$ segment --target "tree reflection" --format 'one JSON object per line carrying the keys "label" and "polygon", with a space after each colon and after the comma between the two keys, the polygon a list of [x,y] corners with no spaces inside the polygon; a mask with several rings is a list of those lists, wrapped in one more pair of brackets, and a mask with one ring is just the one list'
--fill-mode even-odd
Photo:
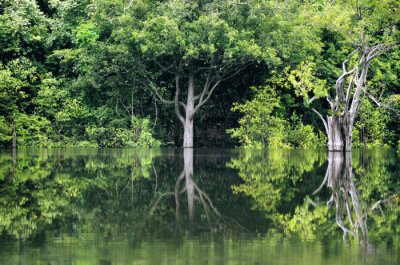
{"label": "tree reflection", "polygon": [[45,149],[41,150],[22,150],[17,153],[0,153],[0,168],[1,172],[0,185],[1,194],[0,201],[0,231],[3,235],[23,239],[27,239],[50,228],[56,230],[62,227],[69,229],[75,229],[88,226],[82,223],[91,218],[91,214],[102,208],[101,202],[97,202],[97,206],[92,208],[92,191],[96,190],[97,195],[103,192],[109,195],[116,190],[114,201],[120,198],[127,188],[124,183],[124,188],[119,189],[122,182],[120,176],[126,176],[126,172],[130,173],[128,178],[131,185],[136,179],[148,177],[151,167],[152,153],[118,151],[105,153],[100,150],[50,150]]}
{"label": "tree reflection", "polygon": [[220,212],[218,205],[237,205],[241,213],[246,211],[241,204],[237,204],[237,199],[226,192],[235,178],[226,178],[218,176],[219,172],[226,172],[225,167],[210,172],[206,165],[208,157],[204,155],[205,161],[197,161],[197,178],[194,177],[194,158],[193,149],[185,149],[181,154],[166,150],[161,156],[158,150],[134,150],[130,149],[106,150],[97,149],[83,150],[45,150],[21,150],[16,156],[9,152],[0,154],[0,230],[3,236],[24,239],[28,239],[44,233],[48,234],[65,232],[70,233],[82,233],[86,232],[111,235],[134,235],[138,237],[147,234],[159,234],[192,231],[213,231],[231,228],[236,229],[241,226]]}
{"label": "tree reflection", "polygon": [[353,157],[335,153],[304,151],[236,151],[235,156],[201,155],[201,150],[196,150],[196,157],[193,149],[157,151],[141,150],[63,150],[21,150],[16,154],[0,152],[0,229],[3,236],[24,239],[50,231],[56,232],[81,233],[85,232],[112,235],[134,235],[140,237],[147,234],[167,236],[182,235],[186,232],[219,231],[237,231],[243,229],[238,223],[244,224],[249,230],[260,232],[270,228],[281,229],[290,234],[296,234],[305,239],[327,238],[336,235],[355,235],[347,238],[363,241],[372,241],[384,238],[399,247],[400,239],[397,235],[400,230],[400,165],[398,155],[387,150],[371,152],[353,152]]}
{"label": "tree reflection", "polygon": [[274,221],[279,221],[285,213],[291,212],[297,204],[297,201],[302,199],[307,192],[311,191],[317,173],[316,169],[324,163],[325,159],[325,153],[312,151],[301,151],[295,150],[291,151],[281,150],[271,150],[267,151],[253,150],[244,150],[240,154],[239,158],[232,159],[228,166],[239,171],[239,175],[243,181],[240,185],[233,185],[232,189],[238,194],[244,194],[252,198],[254,203],[252,208],[264,211],[267,217]]}
{"label": "tree reflection", "polygon": [[[324,180],[318,189],[313,192],[314,195],[318,193],[325,183],[329,187],[332,193],[327,203],[328,207],[330,207],[334,204],[336,208],[336,222],[343,232],[343,238],[345,239],[348,233],[359,239],[359,228],[361,228],[363,238],[366,242],[368,241],[367,214],[365,207],[365,203],[360,202],[359,196],[353,180],[354,179],[354,175],[352,167],[352,160],[351,153],[333,152],[329,152],[328,159],[328,165]],[[350,228],[345,223],[345,213],[347,217]]]}
{"label": "tree reflection", "polygon": [[231,188],[238,193],[248,195],[253,201],[253,209],[263,210],[272,223],[273,227],[282,229],[289,235],[295,234],[306,240],[331,237],[337,235],[338,229],[342,231],[344,238],[349,234],[357,241],[364,242],[384,239],[400,247],[400,240],[396,235],[400,229],[400,165],[398,155],[390,150],[355,151],[351,153],[330,152],[328,155],[310,151],[276,151],[262,152],[244,151],[239,158],[232,159],[228,165],[238,171],[244,182]]}
{"label": "tree reflection", "polygon": [[[175,214],[176,224],[179,231],[182,231],[185,226],[186,221],[184,217],[182,217],[182,197],[186,197],[187,205],[188,222],[190,230],[200,229],[204,228],[203,221],[206,221],[209,230],[220,229],[226,224],[232,224],[237,227],[244,228],[233,220],[221,214],[207,193],[202,190],[194,180],[194,152],[193,148],[183,148],[183,158],[184,164],[183,169],[176,179],[174,190],[165,192],[156,197],[154,201],[150,206],[146,216],[151,215],[157,208],[160,202],[166,197],[173,196],[175,205]],[[202,213],[196,215],[196,202],[201,206]]]}

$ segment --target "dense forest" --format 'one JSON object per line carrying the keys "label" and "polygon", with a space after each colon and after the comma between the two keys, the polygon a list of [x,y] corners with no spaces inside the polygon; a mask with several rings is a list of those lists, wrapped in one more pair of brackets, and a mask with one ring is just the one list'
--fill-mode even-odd
{"label": "dense forest", "polygon": [[0,0],[0,146],[5,147],[57,147],[70,146],[85,147],[232,146],[300,148],[312,148],[328,145],[329,150],[348,150],[352,147],[380,147],[400,145],[400,32],[400,2],[396,0],[308,0],[302,1],[288,0],[58,0]]}

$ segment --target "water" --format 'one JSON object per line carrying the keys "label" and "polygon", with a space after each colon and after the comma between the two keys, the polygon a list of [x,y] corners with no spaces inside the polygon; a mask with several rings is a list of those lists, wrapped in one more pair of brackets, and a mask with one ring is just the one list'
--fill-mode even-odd
{"label": "water", "polygon": [[126,149],[25,149],[14,153],[10,150],[1,150],[0,155],[0,264],[262,264],[400,264],[400,156],[391,149],[355,150],[350,157],[324,151],[279,150],[257,151],[230,149],[172,149],[150,150]]}

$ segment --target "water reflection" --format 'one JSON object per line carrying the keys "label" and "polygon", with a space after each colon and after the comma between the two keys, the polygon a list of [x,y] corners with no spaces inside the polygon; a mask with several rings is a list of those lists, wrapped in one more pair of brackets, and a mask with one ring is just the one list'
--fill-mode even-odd
{"label": "water reflection", "polygon": [[[199,151],[195,160],[194,149],[160,151],[154,150],[99,150],[95,149],[81,150],[29,150],[20,150],[16,156],[5,152],[0,155],[0,168],[1,172],[0,185],[1,192],[0,205],[0,229],[4,237],[23,239],[28,239],[50,233],[80,233],[97,231],[111,235],[128,234],[140,237],[144,234],[177,234],[187,232],[196,233],[206,230],[210,231],[243,229],[238,223],[246,223],[251,211],[245,198],[233,197],[229,187],[238,179],[224,166],[231,156]],[[253,218],[256,224],[263,217],[253,214]],[[218,209],[227,205],[231,205],[222,212]],[[196,176],[194,169],[195,163],[197,167]],[[237,223],[235,213],[239,213]]]}
{"label": "water reflection", "polygon": [[[354,175],[352,165],[352,158],[351,153],[333,152],[329,152],[328,157],[328,164],[325,176],[323,182],[317,190],[313,192],[313,195],[317,194],[325,184],[330,189],[332,193],[327,203],[328,207],[335,206],[336,212],[336,222],[343,232],[343,239],[345,240],[348,233],[354,236],[359,240],[359,228],[361,228],[362,234],[362,239],[366,242],[368,242],[367,214],[365,203],[359,199],[359,195],[353,180],[355,176]],[[344,220],[346,213],[350,227],[347,227]]]}
{"label": "water reflection", "polygon": [[[186,257],[196,256],[200,265],[211,259],[219,264],[235,264],[239,259],[236,252],[245,257],[241,262],[266,263],[264,253],[269,253],[273,263],[280,258],[282,264],[312,264],[315,260],[314,255],[305,255],[303,263],[297,261],[302,254],[318,248],[320,264],[349,263],[363,251],[364,241],[373,244],[372,255],[356,264],[399,264],[400,233],[400,166],[398,154],[390,150],[354,151],[352,156],[322,151],[278,150],[273,151],[186,149],[150,150],[117,149],[76,149],[42,150],[26,149],[13,154],[10,149],[0,152],[0,263],[26,264],[25,260],[40,260],[35,264],[75,264],[79,255],[84,255],[88,264],[99,263],[100,259],[115,264],[129,264],[133,254],[140,258],[140,264],[196,263]],[[88,255],[77,254],[72,245],[81,244],[85,250],[90,250]],[[351,249],[346,253],[342,235]],[[34,249],[40,249],[42,254],[37,254]],[[167,260],[162,255],[170,257],[177,257]],[[153,253],[159,247],[160,253]]]}
{"label": "water reflection", "polygon": [[[203,221],[205,220],[209,230],[223,229],[225,225],[231,225],[235,226],[239,229],[244,227],[239,224],[235,220],[221,214],[208,194],[200,188],[194,179],[194,148],[186,148],[182,150],[184,164],[181,172],[176,179],[174,190],[165,192],[157,196],[156,198],[149,208],[147,215],[151,214],[155,211],[162,200],[169,196],[174,197],[175,207],[176,228],[181,232],[188,226],[184,225],[188,223],[190,231],[201,229],[204,227]],[[188,220],[186,221],[184,217],[182,219],[181,201],[181,197],[186,196],[186,200]],[[203,212],[196,216],[196,209],[195,205],[197,203]]]}
{"label": "water reflection", "polygon": [[[400,228],[400,193],[399,162],[398,155],[392,150],[380,150],[360,151],[344,154],[338,152],[326,153],[299,151],[277,151],[244,152],[237,158],[232,159],[228,166],[238,170],[243,183],[232,188],[237,192],[249,196],[253,202],[253,208],[263,210],[266,216],[274,226],[282,228],[289,235],[296,235],[305,240],[327,239],[338,235],[338,228],[343,232],[343,238],[365,243],[384,240],[399,247],[399,237],[397,232]],[[348,233],[353,238],[347,238]]]}

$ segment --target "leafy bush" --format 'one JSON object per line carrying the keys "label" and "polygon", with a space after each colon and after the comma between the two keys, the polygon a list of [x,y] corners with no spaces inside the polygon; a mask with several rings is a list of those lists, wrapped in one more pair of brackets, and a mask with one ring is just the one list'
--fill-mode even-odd
{"label": "leafy bush", "polygon": [[353,131],[353,145],[356,147],[383,147],[389,144],[393,144],[393,134],[387,125],[390,119],[387,112],[384,109],[374,106],[372,102],[366,99],[361,106],[361,110],[358,117],[355,127]]}
{"label": "leafy bush", "polygon": [[278,110],[281,105],[281,100],[274,88],[267,86],[260,89],[252,88],[256,93],[253,99],[242,104],[235,104],[231,110],[238,111],[245,115],[239,121],[239,127],[231,129],[227,131],[233,138],[237,138],[240,144],[246,147],[257,148],[271,147],[280,148],[309,148],[323,146],[326,142],[326,138],[320,131],[317,135],[311,125],[305,125],[301,122],[300,117],[295,114],[288,120],[280,116]]}
{"label": "leafy bush", "polygon": [[4,144],[5,143],[11,141],[12,137],[12,125],[8,123],[4,116],[0,116],[0,142]]}
{"label": "leafy bush", "polygon": [[50,138],[52,135],[52,129],[50,121],[43,117],[35,115],[29,115],[21,113],[16,116],[15,122],[16,126],[17,140],[18,145],[24,147],[31,146],[35,146],[46,147],[51,140]]}
{"label": "leafy bush", "polygon": [[160,142],[154,138],[153,138],[150,127],[150,123],[148,119],[141,119],[132,115],[131,129],[124,128],[106,127],[97,127],[92,125],[86,129],[87,137],[90,143],[95,143],[99,146],[104,147],[119,147],[123,146],[134,147],[160,147]]}

